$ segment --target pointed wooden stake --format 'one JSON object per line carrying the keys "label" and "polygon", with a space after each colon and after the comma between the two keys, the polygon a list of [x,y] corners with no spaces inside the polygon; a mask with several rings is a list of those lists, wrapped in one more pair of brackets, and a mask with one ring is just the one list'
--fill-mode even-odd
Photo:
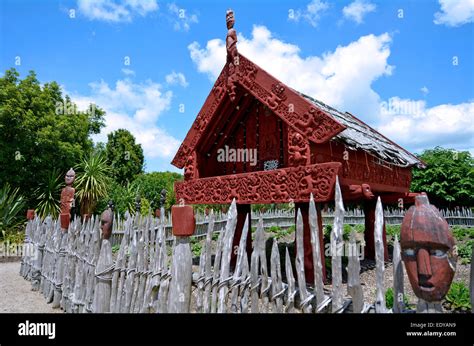
{"label": "pointed wooden stake", "polygon": [[380,195],[377,200],[376,208],[375,221],[374,231],[376,266],[376,296],[375,309],[377,313],[386,313],[387,311],[385,299],[385,292],[383,284],[384,274],[384,255],[383,232],[383,226],[384,222],[383,209],[380,197]]}
{"label": "pointed wooden stake", "polygon": [[357,250],[357,246],[355,236],[355,232],[353,229],[350,235],[349,251],[348,276],[347,290],[352,299],[352,313],[361,313],[363,309],[364,305],[363,296],[363,292],[362,287],[360,281],[360,268],[359,255]]}
{"label": "pointed wooden stake", "polygon": [[338,177],[336,175],[335,196],[335,212],[334,223],[331,235],[332,277],[332,312],[337,312],[343,308],[342,272],[342,262],[341,258],[343,249],[343,232],[344,208],[340,186]]}
{"label": "pointed wooden stake", "polygon": [[303,220],[302,215],[300,209],[298,209],[297,217],[296,236],[296,245],[297,249],[296,260],[296,267],[298,284],[300,300],[300,305],[304,313],[309,313],[313,310],[311,304],[308,300],[310,299],[309,294],[307,290],[305,277],[304,266],[304,255],[303,232]]}
{"label": "pointed wooden stake", "polygon": [[312,192],[310,196],[309,209],[309,222],[311,234],[311,239],[313,259],[314,277],[314,290],[316,298],[316,306],[322,304],[325,299],[323,278],[321,258],[320,247],[319,231],[318,226],[318,217],[314,200]]}
{"label": "pointed wooden stake", "polygon": [[393,249],[393,262],[392,260],[393,268],[393,292],[394,296],[393,307],[393,312],[397,313],[401,313],[405,310],[405,306],[403,298],[404,296],[404,282],[403,265],[401,259],[400,245],[399,244],[398,238],[395,234]]}

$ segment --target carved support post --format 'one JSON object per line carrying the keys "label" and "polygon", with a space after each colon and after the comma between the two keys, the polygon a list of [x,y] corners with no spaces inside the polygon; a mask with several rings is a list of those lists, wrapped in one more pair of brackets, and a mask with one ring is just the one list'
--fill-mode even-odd
{"label": "carved support post", "polygon": [[171,280],[169,290],[169,299],[168,312],[173,313],[188,313],[190,310],[191,292],[192,276],[192,257],[190,245],[190,236],[194,233],[195,227],[195,220],[193,210],[191,206],[172,206],[172,213],[173,233],[176,237],[176,240],[173,254],[171,270]]}
{"label": "carved support post", "polygon": [[[314,282],[314,270],[312,252],[311,235],[310,231],[309,216],[309,203],[305,202],[301,203],[295,203],[295,224],[298,211],[299,209],[302,215],[303,221],[303,237],[304,259],[304,265],[306,276],[306,281],[312,283]],[[321,258],[322,268],[322,273],[324,282],[326,278],[326,273],[324,253],[323,230],[321,212],[321,208],[320,204],[316,204],[316,209],[318,218],[319,240]]]}
{"label": "carved support post", "polygon": [[[375,254],[374,231],[375,216],[376,200],[370,200],[368,201],[364,201],[365,228],[364,234],[365,244],[364,254],[365,258],[371,259],[375,259]],[[388,251],[386,237],[385,221],[383,224],[383,233],[384,255],[384,260],[388,262]]]}
{"label": "carved support post", "polygon": [[[250,262],[252,250],[251,227],[251,204],[237,204],[237,222],[233,240],[230,264],[230,268],[235,268],[237,256],[237,251],[243,231],[247,232],[246,247],[247,256]],[[246,231],[244,227],[247,216],[248,216],[248,223]]]}

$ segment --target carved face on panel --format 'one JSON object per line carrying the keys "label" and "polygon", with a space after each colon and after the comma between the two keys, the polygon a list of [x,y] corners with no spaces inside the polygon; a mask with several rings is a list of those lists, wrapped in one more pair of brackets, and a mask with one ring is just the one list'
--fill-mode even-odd
{"label": "carved face on panel", "polygon": [[67,186],[71,186],[73,183],[75,179],[75,171],[71,168],[66,174],[65,178],[65,182]]}
{"label": "carved face on panel", "polygon": [[421,195],[416,197],[414,206],[409,209],[404,218],[401,230],[401,240],[402,258],[406,268],[409,279],[415,294],[420,298],[430,302],[440,301],[445,296],[448,291],[454,276],[456,261],[456,257],[454,253],[454,240],[450,232],[448,224],[441,216],[439,212],[434,206],[430,205],[426,195]]}
{"label": "carved face on panel", "polygon": [[295,146],[300,147],[304,147],[305,145],[305,141],[302,135],[298,133],[294,133],[292,137],[292,145]]}

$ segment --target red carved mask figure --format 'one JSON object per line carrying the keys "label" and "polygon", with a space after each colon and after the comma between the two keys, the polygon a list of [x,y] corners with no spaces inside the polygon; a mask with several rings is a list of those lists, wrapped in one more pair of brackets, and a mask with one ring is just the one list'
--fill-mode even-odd
{"label": "red carved mask figure", "polygon": [[430,205],[426,195],[416,196],[415,205],[410,208],[404,217],[401,229],[401,240],[402,258],[404,262],[410,282],[415,294],[420,298],[430,302],[439,301],[445,296],[448,291],[454,276],[456,258],[453,251],[454,247],[454,240],[452,236],[447,223],[441,216],[439,212],[434,206]]}

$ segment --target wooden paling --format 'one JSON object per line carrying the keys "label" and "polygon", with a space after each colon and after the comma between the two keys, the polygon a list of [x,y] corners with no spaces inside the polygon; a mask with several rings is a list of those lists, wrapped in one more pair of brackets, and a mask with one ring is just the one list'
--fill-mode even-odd
{"label": "wooden paling", "polygon": [[277,313],[283,313],[283,301],[282,297],[285,292],[282,282],[281,274],[280,255],[276,239],[274,239],[271,254],[271,273],[272,283],[271,287],[272,293],[271,299],[272,303],[272,312]]}
{"label": "wooden paling", "polygon": [[344,244],[343,243],[343,232],[344,208],[340,186],[338,177],[336,177],[335,194],[335,212],[334,223],[331,234],[331,251],[332,267],[331,265],[332,273],[332,312],[339,312],[343,307],[342,273],[342,263],[341,258]]}
{"label": "wooden paling", "polygon": [[300,302],[299,306],[304,313],[311,313],[312,309],[311,304],[312,296],[307,290],[305,274],[304,269],[304,259],[303,236],[303,220],[300,208],[298,209],[296,229],[296,258],[295,263],[297,274],[297,279],[299,291],[299,298]]}
{"label": "wooden paling", "polygon": [[383,284],[385,266],[384,268],[384,255],[383,232],[383,212],[382,205],[380,197],[378,197],[377,202],[375,216],[375,222],[374,233],[375,244],[376,266],[376,297],[375,308],[377,313],[383,313],[387,312],[385,300],[385,292]]}
{"label": "wooden paling", "polygon": [[203,298],[203,309],[202,307],[204,313],[209,313],[211,308],[211,296],[212,282],[213,278],[212,271],[212,236],[214,228],[214,213],[212,209],[209,218],[208,231],[207,231],[205,244],[204,247],[204,255],[202,258],[204,262],[203,265],[204,270],[203,277],[204,282],[203,283],[204,287]]}
{"label": "wooden paling", "polygon": [[218,287],[218,302],[217,313],[223,313],[227,312],[227,296],[229,288],[228,289],[229,281],[233,278],[229,276],[230,274],[230,261],[231,257],[232,245],[237,219],[237,214],[236,203],[235,198],[232,202],[228,212],[228,221],[226,225],[224,236],[223,245],[220,273],[220,281]]}
{"label": "wooden paling", "polygon": [[[230,312],[234,313],[239,312],[238,302],[239,288],[240,284],[245,281],[246,277],[243,277],[242,272],[243,269],[244,255],[246,256],[245,249],[247,238],[248,232],[243,232],[240,240],[239,245],[237,252],[237,260],[232,279],[231,298],[230,305],[231,303]],[[248,230],[248,224],[249,220],[247,215],[243,228],[243,230]]]}
{"label": "wooden paling", "polygon": [[399,242],[397,236],[395,236],[393,248],[393,284],[393,312],[398,313],[402,313],[405,309],[404,298],[404,280],[403,267],[401,259],[401,255]]}

